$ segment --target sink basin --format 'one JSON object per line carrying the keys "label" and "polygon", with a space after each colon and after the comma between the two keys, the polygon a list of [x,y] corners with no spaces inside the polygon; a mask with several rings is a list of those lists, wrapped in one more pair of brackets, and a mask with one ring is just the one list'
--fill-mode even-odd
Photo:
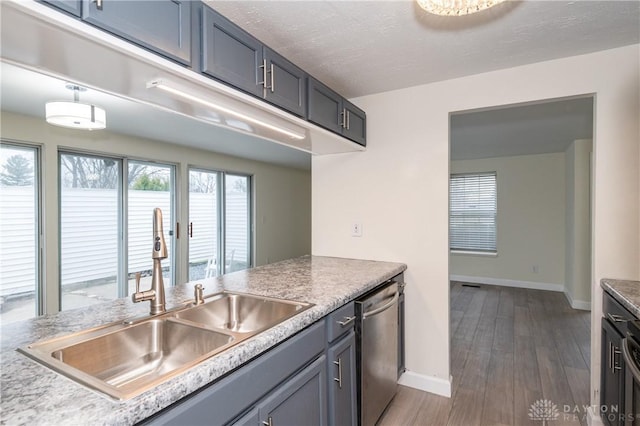
{"label": "sink basin", "polygon": [[205,303],[176,313],[177,318],[197,323],[203,326],[230,331],[237,333],[255,333],[270,327],[291,317],[310,306],[306,303],[257,296],[230,292],[222,292],[205,299]]}
{"label": "sink basin", "polygon": [[126,399],[153,387],[233,344],[234,336],[188,324],[171,318],[148,319],[135,325],[116,324],[34,344],[19,350],[59,372],[89,386],[119,399]]}
{"label": "sink basin", "polygon": [[308,303],[283,300],[231,292],[221,292],[205,298],[205,303],[198,305],[188,305],[160,315],[147,317],[131,322],[119,322],[32,344],[17,350],[48,367],[80,383],[120,400],[128,399],[150,389],[207,359],[291,317],[313,305]]}

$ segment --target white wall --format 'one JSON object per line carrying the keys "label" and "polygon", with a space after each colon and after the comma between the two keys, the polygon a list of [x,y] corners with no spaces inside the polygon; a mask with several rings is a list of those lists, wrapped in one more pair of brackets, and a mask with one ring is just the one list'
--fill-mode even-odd
{"label": "white wall", "polygon": [[[176,178],[178,187],[186,186],[189,165],[216,170],[230,171],[253,175],[254,183],[255,233],[255,264],[259,265],[310,253],[311,242],[311,198],[310,193],[311,177],[308,171],[284,167],[228,156],[206,151],[103,131],[90,132],[66,129],[49,125],[45,120],[1,111],[1,139],[41,144],[44,167],[43,184],[43,197],[45,213],[44,226],[46,234],[45,247],[46,312],[55,312],[57,308],[58,290],[58,150],[62,148],[87,152],[125,155],[130,158],[153,160],[177,165]],[[187,246],[185,238],[178,241],[177,260],[179,266],[177,283],[187,282],[186,260],[187,256]],[[182,191],[177,208],[177,218],[185,231],[188,215],[186,191]]]}
{"label": "white wall", "polygon": [[493,284],[501,284],[564,291],[565,278],[565,153],[556,153],[457,161],[451,161],[451,173],[497,171],[497,256],[483,256],[463,254],[451,254],[450,259],[450,272],[452,279]]}
{"label": "white wall", "polygon": [[591,217],[590,212],[591,198],[590,189],[592,140],[575,140],[566,150],[566,186],[567,190],[565,279],[566,293],[572,307],[579,309],[589,309],[591,300]]}
{"label": "white wall", "polygon": [[[312,253],[317,254],[407,262],[407,366],[417,379],[415,385],[442,391],[449,377],[448,189],[449,167],[449,112],[586,94],[596,94],[594,144],[592,306],[592,391],[599,388],[601,292],[599,284],[601,278],[609,276],[640,280],[640,215],[639,82],[640,44],[601,52],[539,63],[363,97],[353,101],[367,111],[368,148],[366,152],[312,158],[313,233]],[[363,237],[350,237],[350,225],[354,220],[363,223]],[[591,391],[592,404],[599,398]]]}

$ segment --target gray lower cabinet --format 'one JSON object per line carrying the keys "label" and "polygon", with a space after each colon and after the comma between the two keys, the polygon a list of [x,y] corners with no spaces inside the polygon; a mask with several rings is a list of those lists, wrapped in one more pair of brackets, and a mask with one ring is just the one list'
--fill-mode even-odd
{"label": "gray lower cabinet", "polygon": [[308,79],[308,102],[307,119],[333,132],[340,134],[361,145],[366,146],[366,116],[365,112],[317,80],[309,76]]}
{"label": "gray lower cabinet", "polygon": [[[221,425],[236,422],[240,424],[256,424],[252,422],[256,406],[261,414],[266,409],[269,413],[272,408],[266,408],[267,401],[273,401],[278,394],[283,399],[283,389],[288,387],[291,400],[301,401],[305,398],[315,398],[307,403],[311,405],[326,406],[326,396],[313,394],[307,386],[295,397],[291,395],[302,374],[306,377],[310,365],[316,365],[321,357],[323,365],[318,375],[322,374],[322,389],[325,389],[324,381],[326,372],[324,352],[326,348],[326,336],[324,320],[309,327],[215,383],[185,398],[142,422],[142,424],[159,425]],[[275,411],[280,416],[285,412],[283,408]]]}
{"label": "gray lower cabinet", "polygon": [[326,392],[325,388],[326,378],[326,357],[322,355],[310,365],[284,384],[277,388],[274,392],[258,405],[259,419],[261,425],[312,425],[323,426],[327,424],[326,413]]}
{"label": "gray lower cabinet", "polygon": [[190,65],[191,61],[191,43],[192,31],[191,0],[158,0],[136,1],[108,0],[83,0],[82,9],[82,19],[96,26],[183,64]]}
{"label": "gray lower cabinet", "polygon": [[209,7],[204,6],[202,10],[202,72],[219,80],[260,98],[301,117],[305,115],[306,107],[305,72],[285,58],[263,44],[258,40]]}
{"label": "gray lower cabinet", "polygon": [[329,347],[327,361],[329,374],[328,375],[328,392],[329,424],[337,426],[348,426],[357,424],[357,385],[355,357],[356,348],[355,333],[352,329],[349,333],[336,343]]}

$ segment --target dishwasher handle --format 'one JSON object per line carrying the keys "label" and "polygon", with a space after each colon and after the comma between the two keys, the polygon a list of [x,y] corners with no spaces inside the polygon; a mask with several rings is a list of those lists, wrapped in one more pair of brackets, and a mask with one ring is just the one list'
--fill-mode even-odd
{"label": "dishwasher handle", "polygon": [[363,320],[381,313],[385,311],[395,304],[398,300],[400,294],[396,291],[392,297],[390,301],[379,307],[369,311],[365,311],[362,316]]}

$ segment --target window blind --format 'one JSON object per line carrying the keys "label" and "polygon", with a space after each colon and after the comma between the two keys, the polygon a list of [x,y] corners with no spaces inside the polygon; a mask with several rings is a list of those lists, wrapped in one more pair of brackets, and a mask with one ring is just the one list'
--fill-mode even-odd
{"label": "window blind", "polygon": [[450,250],[459,251],[470,251],[496,253],[496,229],[497,197],[496,172],[476,173],[452,174],[450,178]]}

